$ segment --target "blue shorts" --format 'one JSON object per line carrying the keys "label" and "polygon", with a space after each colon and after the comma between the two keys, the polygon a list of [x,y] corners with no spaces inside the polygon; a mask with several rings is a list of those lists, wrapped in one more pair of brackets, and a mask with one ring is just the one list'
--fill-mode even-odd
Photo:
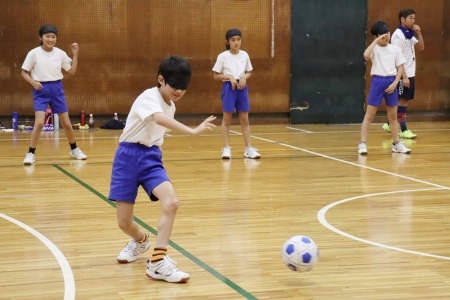
{"label": "blue shorts", "polygon": [[152,194],[153,189],[165,181],[170,181],[163,166],[162,159],[162,153],[159,147],[156,146],[148,147],[141,144],[121,142],[115,154],[112,170],[109,198],[112,202],[117,200],[131,203],[135,203],[139,186],[142,186],[153,202],[159,199]]}
{"label": "blue shorts", "polygon": [[67,112],[68,110],[66,99],[64,93],[63,85],[61,80],[56,81],[48,82],[41,82],[43,88],[40,90],[33,89],[34,111],[46,111],[48,104],[53,112],[58,114]]}
{"label": "blue shorts", "polygon": [[415,89],[415,79],[416,78],[412,77],[407,78],[410,80],[410,86],[408,87],[403,86],[403,83],[401,79],[400,81],[397,88],[398,88],[398,94],[399,98],[402,98],[408,100],[412,100],[414,99]]}
{"label": "blue shorts", "polygon": [[392,94],[388,94],[384,92],[386,88],[395,81],[395,76],[381,76],[373,75],[372,77],[370,89],[368,99],[368,104],[377,107],[381,105],[383,98],[384,98],[387,106],[398,106],[398,97],[397,88]]}
{"label": "blue shorts", "polygon": [[235,112],[249,112],[250,108],[250,105],[248,93],[248,89],[247,85],[244,89],[240,90],[236,88],[235,90],[232,89],[232,85],[230,81],[225,81],[223,84],[221,98],[222,96],[222,106],[223,112],[233,113]]}

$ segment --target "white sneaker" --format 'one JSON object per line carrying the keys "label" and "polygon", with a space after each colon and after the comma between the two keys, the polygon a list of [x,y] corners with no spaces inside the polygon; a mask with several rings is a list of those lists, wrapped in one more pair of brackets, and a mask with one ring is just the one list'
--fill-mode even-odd
{"label": "white sneaker", "polygon": [[358,153],[362,155],[366,155],[368,153],[366,143],[360,143],[358,146]]}
{"label": "white sneaker", "polygon": [[257,159],[261,158],[261,156],[257,151],[257,149],[252,147],[249,147],[245,149],[244,153],[244,157],[246,158]]}
{"label": "white sneaker", "polygon": [[33,165],[35,162],[35,154],[34,154],[30,152],[28,152],[25,157],[23,161],[23,165]]}
{"label": "white sneaker", "polygon": [[150,246],[150,239],[147,233],[145,242],[137,242],[133,240],[130,241],[126,246],[119,254],[117,257],[117,261],[121,263],[127,263],[136,261],[138,256],[148,250]]}
{"label": "white sneaker", "polygon": [[225,159],[231,159],[231,149],[228,145],[226,148],[225,146],[222,150],[222,157],[220,158]]}
{"label": "white sneaker", "polygon": [[156,265],[153,265],[149,259],[147,262],[147,266],[146,275],[151,278],[157,280],[164,280],[168,282],[179,283],[187,282],[190,278],[190,275],[177,269],[175,265],[177,263],[166,255],[163,260],[159,261]]}
{"label": "white sneaker", "polygon": [[73,158],[75,158],[79,160],[86,160],[87,158],[87,156],[82,152],[80,148],[78,148],[78,147],[70,151],[70,156]]}
{"label": "white sneaker", "polygon": [[411,149],[407,148],[402,142],[397,142],[399,143],[393,144],[392,151],[392,152],[397,153],[402,153],[407,154],[411,153]]}

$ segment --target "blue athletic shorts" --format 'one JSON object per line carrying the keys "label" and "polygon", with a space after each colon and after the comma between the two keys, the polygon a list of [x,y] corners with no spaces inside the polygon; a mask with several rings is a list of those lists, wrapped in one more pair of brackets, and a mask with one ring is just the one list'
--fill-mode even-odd
{"label": "blue athletic shorts", "polygon": [[381,76],[373,75],[371,80],[371,84],[368,99],[368,104],[377,107],[381,105],[383,98],[384,98],[387,106],[398,106],[398,97],[397,88],[392,94],[388,94],[384,92],[387,87],[395,81],[395,76]]}
{"label": "blue athletic shorts", "polygon": [[66,99],[64,93],[63,85],[61,80],[57,81],[47,82],[41,82],[43,88],[40,90],[33,89],[34,111],[46,111],[48,105],[50,105],[52,112],[58,114],[67,112],[68,110]]}
{"label": "blue athletic shorts", "polygon": [[402,98],[408,100],[412,100],[414,99],[415,89],[415,79],[416,78],[412,77],[407,78],[410,80],[410,86],[408,87],[403,86],[403,83],[401,79],[400,81],[397,88],[398,88],[398,94],[399,98]]}
{"label": "blue athletic shorts", "polygon": [[153,202],[159,199],[152,194],[153,189],[165,181],[170,181],[163,166],[162,159],[162,153],[158,146],[147,147],[141,144],[121,142],[115,154],[114,162],[113,162],[109,196],[108,199],[112,201],[120,200],[126,202],[135,203],[139,186],[142,186]]}
{"label": "blue athletic shorts", "polygon": [[233,91],[232,86],[230,81],[225,81],[223,84],[221,96],[222,98],[222,104],[223,112],[227,112],[231,113],[238,112],[250,112],[250,105],[248,93],[248,89],[247,85],[244,89],[240,90],[236,89]]}

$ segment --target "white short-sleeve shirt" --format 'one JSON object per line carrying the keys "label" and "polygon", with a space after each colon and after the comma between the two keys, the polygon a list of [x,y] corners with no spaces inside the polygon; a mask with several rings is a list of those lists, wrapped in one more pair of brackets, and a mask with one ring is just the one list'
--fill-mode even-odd
{"label": "white short-sleeve shirt", "polygon": [[397,46],[401,49],[406,61],[404,65],[405,71],[408,77],[415,77],[416,68],[415,51],[415,45],[419,42],[417,38],[413,36],[411,39],[407,39],[401,29],[397,28],[394,32],[391,38],[391,44]]}
{"label": "white short-sleeve shirt", "polygon": [[30,72],[31,78],[34,80],[41,82],[55,81],[63,79],[62,69],[69,71],[71,68],[72,59],[62,50],[56,47],[55,47],[49,52],[44,50],[39,46],[29,51],[26,57],[22,66],[23,70]]}
{"label": "white short-sleeve shirt", "polygon": [[157,124],[153,121],[152,115],[158,112],[162,113],[171,118],[174,118],[176,108],[174,102],[170,100],[170,106],[165,102],[160,93],[158,87],[145,90],[142,94],[140,94],[134,102],[131,108],[127,118],[125,127],[119,139],[120,142],[139,143],[149,147],[156,145],[157,146],[162,146],[164,135],[167,129],[164,127]]}
{"label": "white short-sleeve shirt", "polygon": [[405,59],[399,47],[389,44],[387,46],[383,47],[376,45],[375,46],[371,56],[372,66],[370,75],[387,76],[395,76],[397,73],[397,67],[405,63]]}
{"label": "white short-sleeve shirt", "polygon": [[248,53],[240,49],[237,54],[233,54],[228,50],[219,54],[216,61],[215,65],[212,69],[214,72],[228,76],[233,76],[238,81],[245,73],[253,70],[253,69]]}

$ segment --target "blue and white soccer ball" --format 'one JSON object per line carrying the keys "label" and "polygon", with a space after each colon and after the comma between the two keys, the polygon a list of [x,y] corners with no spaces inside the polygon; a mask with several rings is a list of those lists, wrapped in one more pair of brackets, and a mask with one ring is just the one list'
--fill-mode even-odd
{"label": "blue and white soccer ball", "polygon": [[298,235],[292,237],[285,242],[282,248],[282,258],[283,262],[287,267],[293,271],[303,272],[307,272],[313,269],[317,263],[319,258],[319,250],[317,246],[313,240],[306,236]]}

